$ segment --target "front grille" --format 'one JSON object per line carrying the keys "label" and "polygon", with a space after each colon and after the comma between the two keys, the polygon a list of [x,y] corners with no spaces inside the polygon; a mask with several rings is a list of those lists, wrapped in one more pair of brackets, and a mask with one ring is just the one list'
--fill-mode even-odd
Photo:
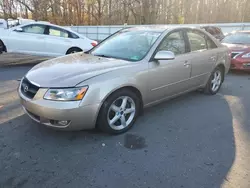
{"label": "front grille", "polygon": [[242,66],[245,68],[248,68],[249,70],[250,66],[250,63],[246,63]]}
{"label": "front grille", "polygon": [[233,58],[240,54],[240,52],[232,52],[231,54],[231,58]]}
{"label": "front grille", "polygon": [[21,86],[21,90],[22,94],[28,98],[33,99],[33,98],[36,94],[39,89],[39,87],[33,84],[26,78],[25,77],[22,81]]}

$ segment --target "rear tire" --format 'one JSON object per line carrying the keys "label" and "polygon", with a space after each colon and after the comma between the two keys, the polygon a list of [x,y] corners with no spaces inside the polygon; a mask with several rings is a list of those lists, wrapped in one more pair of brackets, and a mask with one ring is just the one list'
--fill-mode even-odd
{"label": "rear tire", "polygon": [[5,51],[5,47],[2,41],[0,41],[0,54],[1,54]]}
{"label": "rear tire", "polygon": [[140,106],[140,98],[133,92],[127,89],[124,89],[117,91],[109,96],[103,104],[99,113],[97,123],[97,128],[98,128],[104,132],[111,134],[120,134],[125,132],[129,130],[133,125],[137,118],[139,114]]}
{"label": "rear tire", "polygon": [[212,73],[208,81],[204,90],[204,93],[210,95],[214,95],[219,91],[224,79],[224,72],[221,67],[216,67]]}
{"label": "rear tire", "polygon": [[80,52],[83,51],[79,48],[75,47],[74,48],[70,48],[66,53],[66,55]]}

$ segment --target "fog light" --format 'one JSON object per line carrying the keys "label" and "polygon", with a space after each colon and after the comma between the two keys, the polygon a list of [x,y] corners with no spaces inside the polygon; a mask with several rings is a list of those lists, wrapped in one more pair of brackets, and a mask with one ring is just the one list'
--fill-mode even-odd
{"label": "fog light", "polygon": [[67,121],[63,120],[64,121],[58,121],[58,124],[65,126],[67,126],[70,122],[71,121]]}
{"label": "fog light", "polygon": [[50,120],[50,124],[57,126],[65,126],[69,125],[71,121],[67,120],[69,121],[64,120],[60,121],[61,120]]}
{"label": "fog light", "polygon": [[250,67],[250,63],[244,63],[243,66],[246,67]]}

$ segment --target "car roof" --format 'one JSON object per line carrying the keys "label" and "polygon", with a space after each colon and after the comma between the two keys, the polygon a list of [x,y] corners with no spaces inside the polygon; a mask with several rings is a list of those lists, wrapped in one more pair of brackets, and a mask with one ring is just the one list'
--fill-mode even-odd
{"label": "car roof", "polygon": [[156,25],[154,26],[138,26],[125,28],[122,30],[129,31],[133,31],[138,30],[149,31],[158,32],[162,32],[173,29],[195,29],[199,30],[199,27],[183,26],[172,26],[160,25]]}
{"label": "car roof", "polygon": [[42,25],[51,26],[63,29],[75,34],[80,35],[80,34],[74,31],[70,28],[69,27],[65,27],[53,24],[49,23],[51,22],[39,21],[33,21],[35,22],[30,22],[22,25],[20,26],[24,26],[32,24],[38,24]]}
{"label": "car roof", "polygon": [[220,27],[212,25],[202,25],[199,27],[204,28],[219,28],[220,30]]}
{"label": "car roof", "polygon": [[250,30],[243,30],[239,31],[234,32],[236,33],[241,33],[250,34]]}
{"label": "car roof", "polygon": [[67,27],[63,27],[58,25],[52,24],[49,22],[38,21],[36,22],[31,22],[34,24],[38,24],[45,25],[52,26],[64,29],[69,30]]}

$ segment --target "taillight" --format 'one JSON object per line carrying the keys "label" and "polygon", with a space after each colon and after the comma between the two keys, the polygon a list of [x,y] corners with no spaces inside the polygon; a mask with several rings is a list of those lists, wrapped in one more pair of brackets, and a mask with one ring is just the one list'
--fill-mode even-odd
{"label": "taillight", "polygon": [[94,48],[97,44],[97,42],[92,42],[91,44]]}

